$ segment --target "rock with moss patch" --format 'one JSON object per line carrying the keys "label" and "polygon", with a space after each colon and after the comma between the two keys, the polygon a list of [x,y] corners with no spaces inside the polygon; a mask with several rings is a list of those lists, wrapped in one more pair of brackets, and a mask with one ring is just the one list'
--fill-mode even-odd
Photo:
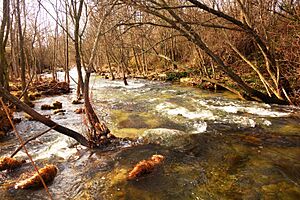
{"label": "rock with moss patch", "polygon": [[58,101],[55,101],[53,104],[53,109],[61,109],[62,107],[62,103]]}

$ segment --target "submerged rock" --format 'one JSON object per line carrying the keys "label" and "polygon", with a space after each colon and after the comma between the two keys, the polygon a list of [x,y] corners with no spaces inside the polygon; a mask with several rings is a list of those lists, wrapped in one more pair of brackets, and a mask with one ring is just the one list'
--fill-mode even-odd
{"label": "submerged rock", "polygon": [[143,117],[138,115],[129,115],[128,118],[123,120],[118,123],[118,127],[121,128],[135,128],[139,129],[142,128],[147,128],[148,126],[149,125],[145,122],[144,121]]}
{"label": "submerged rock", "polygon": [[145,131],[142,136],[143,140],[146,142],[159,144],[164,146],[173,147],[178,147],[180,148],[191,143],[192,141],[189,134],[185,132],[173,129],[158,128],[156,129],[150,129]]}

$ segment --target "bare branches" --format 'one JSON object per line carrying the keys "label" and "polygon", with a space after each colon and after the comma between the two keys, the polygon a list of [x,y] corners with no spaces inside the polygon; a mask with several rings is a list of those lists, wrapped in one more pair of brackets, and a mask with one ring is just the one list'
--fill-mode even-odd
{"label": "bare branches", "polygon": [[57,126],[55,124],[55,126],[50,128],[45,131],[43,131],[43,132],[36,135],[26,140],[23,145],[21,145],[12,153],[10,157],[12,158],[13,157],[22,149],[24,145],[25,145],[29,142],[36,139],[37,138],[45,134]]}
{"label": "bare branches", "polygon": [[[185,16],[178,12],[174,9],[164,9],[166,10],[155,9],[158,7],[171,7],[165,0],[156,1],[152,0],[146,2],[140,1],[124,1],[124,3],[131,5],[140,10],[155,16],[170,25],[174,29],[178,31],[189,40],[191,41],[206,53],[222,70],[229,77],[235,82],[240,89],[248,95],[259,99],[266,102],[287,103],[283,99],[278,91],[275,92],[276,98],[271,97],[251,87],[238,75],[227,66],[219,55],[218,55],[207,45],[203,39],[201,32],[196,31],[196,30],[189,21],[185,19]],[[271,53],[268,49],[266,45],[254,29],[247,24],[237,19],[218,10],[211,8],[197,0],[189,0],[189,2],[201,9],[209,13],[214,15],[219,18],[227,21],[238,27],[240,31],[242,31],[250,35],[259,47],[262,53],[266,59],[266,66],[272,78],[276,71],[276,63]],[[275,82],[276,87],[278,87]],[[218,27],[219,28],[224,28],[222,27]],[[213,28],[217,28],[216,26]]]}
{"label": "bare branches", "polygon": [[74,41],[74,37],[73,39],[72,35],[70,35],[68,30],[64,27],[62,23],[60,23],[59,19],[58,19],[51,14],[48,10],[43,4],[41,1],[42,0],[37,0],[39,4],[49,15],[64,31],[69,37],[70,38]]}

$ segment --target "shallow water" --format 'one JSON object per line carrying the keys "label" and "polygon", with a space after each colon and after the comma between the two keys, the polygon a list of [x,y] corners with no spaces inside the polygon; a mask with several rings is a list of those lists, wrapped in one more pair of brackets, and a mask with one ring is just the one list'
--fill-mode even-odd
{"label": "shallow water", "polygon": [[[300,199],[300,127],[299,123],[300,109],[292,106],[279,106],[253,102],[241,101],[229,93],[214,93],[197,89],[143,80],[128,80],[130,86],[124,86],[122,81],[113,81],[101,79],[96,76],[91,80],[93,104],[100,118],[104,120],[115,135],[121,137],[137,138],[145,143],[135,146],[131,146],[126,144],[121,148],[106,152],[95,150],[91,151],[79,145],[73,140],[53,131],[48,133],[27,145],[29,151],[39,166],[49,163],[57,164],[59,170],[58,175],[49,188],[55,199],[184,199]],[[85,132],[83,116],[74,114],[74,110],[83,105],[71,105],[73,94],[44,98],[36,102],[36,109],[44,114],[50,114],[52,119],[81,133]],[[44,190],[34,190],[18,191],[12,188],[14,182],[18,180],[22,172],[33,170],[29,163],[18,171],[0,173],[0,199],[48,199]],[[166,161],[152,173],[136,181],[127,181],[126,177],[130,169],[141,160],[149,158],[154,154],[165,155]],[[46,127],[37,122],[25,120],[16,126],[25,139],[46,129]],[[55,115],[48,111],[39,110],[41,104],[50,103],[56,100],[63,102],[63,107],[66,111],[66,115]],[[8,137],[0,141],[1,156],[11,154],[16,147],[17,142],[12,132]],[[25,153],[21,152],[16,156],[26,158]],[[23,117],[23,113],[16,114]]]}

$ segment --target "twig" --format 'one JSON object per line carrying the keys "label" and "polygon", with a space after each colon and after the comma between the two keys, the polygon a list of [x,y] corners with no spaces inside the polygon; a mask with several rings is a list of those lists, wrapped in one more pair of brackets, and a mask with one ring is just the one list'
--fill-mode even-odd
{"label": "twig", "polygon": [[38,168],[34,162],[25,145],[23,140],[16,129],[11,118],[10,117],[9,112],[6,105],[4,103],[2,99],[2,97],[0,97],[0,101],[7,116],[15,133],[15,134],[24,150],[31,162],[39,177],[43,185],[51,200],[53,200],[52,195],[50,193],[48,188],[40,174]]}
{"label": "twig", "polygon": [[[25,145],[29,142],[36,139],[37,138],[45,134],[51,130],[56,127],[56,125],[52,127],[51,127],[45,131],[34,136],[25,141],[24,144]],[[11,155],[10,157],[12,158],[14,156],[22,149],[22,145],[20,145]]]}

